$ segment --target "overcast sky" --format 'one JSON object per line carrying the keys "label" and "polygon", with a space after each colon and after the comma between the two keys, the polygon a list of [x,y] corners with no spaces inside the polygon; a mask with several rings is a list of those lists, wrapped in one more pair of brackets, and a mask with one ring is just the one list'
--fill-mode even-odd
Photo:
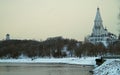
{"label": "overcast sky", "polygon": [[103,20],[103,24],[105,28],[106,26],[108,30],[109,31],[117,35],[118,35],[118,27],[117,23],[118,23],[117,17],[119,12],[119,7],[120,1],[118,0],[0,0],[0,40],[5,39],[5,35],[8,33],[9,33],[12,39],[31,39],[40,40],[40,39],[44,40],[49,37],[62,36],[65,38],[72,38],[80,41],[85,39],[84,38],[84,37],[90,34],[91,34],[94,23],[97,7],[101,8],[100,9],[100,12]]}

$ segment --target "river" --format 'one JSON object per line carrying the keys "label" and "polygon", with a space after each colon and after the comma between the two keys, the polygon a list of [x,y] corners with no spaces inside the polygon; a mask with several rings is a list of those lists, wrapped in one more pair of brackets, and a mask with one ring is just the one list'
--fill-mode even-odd
{"label": "river", "polygon": [[88,71],[91,71],[93,68],[93,66],[89,66],[75,65],[61,64],[22,64],[18,63],[20,64],[10,63],[0,63],[0,75],[93,75]]}

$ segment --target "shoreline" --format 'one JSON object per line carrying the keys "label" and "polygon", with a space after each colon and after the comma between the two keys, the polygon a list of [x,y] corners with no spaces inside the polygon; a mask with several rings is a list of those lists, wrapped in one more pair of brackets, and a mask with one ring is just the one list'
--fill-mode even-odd
{"label": "shoreline", "polygon": [[79,67],[77,68],[82,67],[94,67],[94,65],[86,65],[72,64],[68,64],[64,63],[66,64],[62,63],[0,63],[0,67]]}
{"label": "shoreline", "polygon": [[0,59],[0,63],[4,63],[8,64],[12,63],[10,64],[18,64],[16,63],[21,64],[63,64],[76,65],[81,65],[86,66],[86,65],[90,66],[94,66],[95,64],[95,59],[98,57],[89,57],[85,58],[37,58],[33,60],[29,58],[19,59]]}

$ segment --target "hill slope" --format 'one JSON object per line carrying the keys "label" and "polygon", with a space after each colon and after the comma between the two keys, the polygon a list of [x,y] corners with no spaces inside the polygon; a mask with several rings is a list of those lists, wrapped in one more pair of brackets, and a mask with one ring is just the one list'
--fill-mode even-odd
{"label": "hill slope", "polygon": [[120,59],[116,60],[111,60],[113,59],[109,60],[108,60],[102,64],[102,65],[98,67],[93,70],[94,71],[94,75],[120,75]]}

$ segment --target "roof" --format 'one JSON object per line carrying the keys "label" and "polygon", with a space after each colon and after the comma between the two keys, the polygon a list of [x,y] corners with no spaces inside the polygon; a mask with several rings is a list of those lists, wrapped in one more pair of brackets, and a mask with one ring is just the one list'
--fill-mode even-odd
{"label": "roof", "polygon": [[95,16],[95,21],[102,21],[102,19],[100,14],[100,10],[101,9],[97,8],[96,17]]}

